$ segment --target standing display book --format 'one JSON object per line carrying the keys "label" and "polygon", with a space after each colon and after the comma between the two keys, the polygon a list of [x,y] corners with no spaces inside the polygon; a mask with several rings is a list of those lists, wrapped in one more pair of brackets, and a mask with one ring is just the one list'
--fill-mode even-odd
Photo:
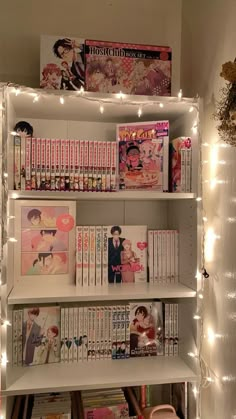
{"label": "standing display book", "polygon": [[191,192],[192,188],[192,181],[191,177],[192,167],[192,142],[191,138],[187,137],[177,137],[170,142],[170,192]]}
{"label": "standing display book", "polygon": [[85,72],[84,59],[84,40],[72,37],[64,36],[41,36],[40,49],[40,87],[46,89],[78,90],[82,87],[84,87]]}
{"label": "standing display book", "polygon": [[169,129],[169,121],[155,121],[153,122],[147,122],[123,124],[117,125],[117,137],[119,149],[119,179],[120,189],[137,189],[161,191],[168,191],[168,183]]}
{"label": "standing display book", "polygon": [[171,96],[171,61],[172,55],[171,48],[167,47],[152,46],[89,40],[85,40],[86,69],[86,90],[95,92],[110,93],[118,93],[121,91],[126,94],[166,96]]}
{"label": "standing display book", "polygon": [[58,280],[58,284],[62,281],[69,283],[75,283],[75,277],[75,203],[70,202],[64,203],[58,203],[54,201],[20,201],[15,201],[15,237],[16,241],[14,244],[14,277],[17,282],[23,278],[35,281],[40,281],[40,276],[47,276],[49,282],[51,278]]}

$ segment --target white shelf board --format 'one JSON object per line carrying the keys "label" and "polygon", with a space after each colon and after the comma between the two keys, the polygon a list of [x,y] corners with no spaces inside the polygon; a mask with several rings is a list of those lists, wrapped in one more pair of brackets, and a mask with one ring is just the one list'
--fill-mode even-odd
{"label": "white shelf board", "polygon": [[8,298],[8,304],[23,304],[65,302],[78,302],[101,301],[137,300],[146,299],[154,299],[158,298],[162,299],[167,298],[190,298],[196,296],[196,291],[193,290],[180,283],[164,285],[146,284],[111,284],[107,286],[95,287],[77,287],[72,284],[59,284],[59,282],[46,278],[34,282],[24,279],[17,283],[12,290]]}
{"label": "white shelf board", "polygon": [[[109,94],[86,92],[81,96],[79,92],[67,91],[49,91],[41,89],[22,88],[20,94],[16,96],[14,88],[9,87],[8,89],[12,103],[16,113],[16,118],[24,118],[62,120],[110,122],[130,121],[135,122],[135,121],[163,119],[174,119],[189,111],[191,106],[198,106],[198,100],[193,98],[184,98],[180,101],[178,97],[167,97],[128,95],[124,95],[122,102],[117,94]],[[143,114],[140,119],[137,114],[138,108],[143,105]],[[104,107],[104,114],[100,113],[99,109],[102,100]],[[65,102],[63,106],[60,104],[59,99],[63,95]],[[39,100],[33,104],[34,97],[39,94]],[[165,106],[159,107],[160,102]]]}
{"label": "white shelf board", "polygon": [[44,392],[55,392],[105,388],[111,388],[129,386],[149,385],[190,381],[192,382],[197,380],[195,373],[187,366],[183,360],[178,357],[166,357],[161,356],[149,358],[138,358],[123,360],[111,360],[95,361],[73,364],[55,364],[21,368],[24,374],[5,390],[3,390],[3,395],[11,395],[28,394]]}
{"label": "white shelf board", "polygon": [[56,200],[79,200],[105,200],[145,200],[143,201],[152,200],[171,200],[188,199],[192,199],[196,198],[196,194],[192,193],[169,193],[165,192],[145,191],[129,191],[107,192],[79,192],[47,191],[15,191],[11,190],[9,193],[9,198],[14,199],[38,199],[49,200],[47,199]]}

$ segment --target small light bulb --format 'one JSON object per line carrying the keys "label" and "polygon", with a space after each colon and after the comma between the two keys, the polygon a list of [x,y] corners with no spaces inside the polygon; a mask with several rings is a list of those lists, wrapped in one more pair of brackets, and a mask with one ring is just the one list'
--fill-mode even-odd
{"label": "small light bulb", "polygon": [[197,358],[197,355],[192,352],[190,352],[189,351],[188,356],[192,358]]}
{"label": "small light bulb", "polygon": [[198,392],[196,385],[195,387],[193,387],[192,391],[195,397],[197,396]]}
{"label": "small light bulb", "polygon": [[181,88],[178,94],[178,98],[181,99],[182,97],[182,90]]}
{"label": "small light bulb", "polygon": [[79,90],[80,95],[83,95],[85,91],[83,86],[81,86]]}
{"label": "small light bulb", "polygon": [[2,352],[1,359],[1,364],[2,366],[6,366],[7,362],[8,362],[7,357],[5,351],[3,354]]}
{"label": "small light bulb", "polygon": [[195,277],[197,280],[201,280],[201,278],[202,276],[200,271],[198,269],[195,276]]}
{"label": "small light bulb", "polygon": [[162,104],[161,102],[159,105],[160,108],[163,108],[164,106],[163,102]]}
{"label": "small light bulb", "polygon": [[202,293],[199,293],[198,295],[199,299],[203,299],[204,297]]}
{"label": "small light bulb", "polygon": [[65,98],[61,96],[60,99],[60,104],[62,104],[63,105],[65,101],[64,99]]}
{"label": "small light bulb", "polygon": [[211,328],[208,328],[207,337],[209,343],[214,343],[215,341],[216,336],[214,332]]}
{"label": "small light bulb", "polygon": [[34,103],[39,101],[39,95],[36,95],[33,100],[33,104]]}
{"label": "small light bulb", "polygon": [[200,317],[202,316],[195,314],[193,317],[194,320],[198,320],[202,318]]}
{"label": "small light bulb", "polygon": [[10,134],[14,136],[18,135],[17,134],[17,132],[15,131],[11,131]]}
{"label": "small light bulb", "polygon": [[104,106],[102,105],[101,104],[99,110],[100,108],[100,113],[103,114],[104,112]]}
{"label": "small light bulb", "polygon": [[3,321],[2,325],[6,327],[7,326],[11,326],[11,322],[10,324],[9,320],[4,320],[6,321]]}
{"label": "small light bulb", "polygon": [[202,201],[202,197],[197,197],[196,200],[198,202]]}
{"label": "small light bulb", "polygon": [[196,123],[191,127],[193,128],[191,128],[193,133],[196,134],[197,134],[197,124]]}
{"label": "small light bulb", "polygon": [[21,89],[17,88],[15,90],[15,96],[18,96],[20,94],[20,90]]}
{"label": "small light bulb", "polygon": [[209,143],[205,142],[201,144],[203,145],[201,146],[208,147],[209,145]]}
{"label": "small light bulb", "polygon": [[142,110],[141,106],[138,110],[138,117],[140,118],[142,114]]}
{"label": "small light bulb", "polygon": [[18,194],[14,192],[15,193],[12,193],[11,197],[13,198],[11,199],[16,199],[20,196]]}
{"label": "small light bulb", "polygon": [[207,381],[212,383],[213,381],[214,383],[214,379],[211,377],[207,377],[206,379]]}
{"label": "small light bulb", "polygon": [[207,222],[207,217],[203,217],[202,220],[205,222]]}
{"label": "small light bulb", "polygon": [[118,99],[123,100],[124,96],[124,94],[120,91],[117,95]]}
{"label": "small light bulb", "polygon": [[194,109],[192,105],[189,109],[190,114],[192,112],[193,112]]}
{"label": "small light bulb", "polygon": [[8,173],[5,172],[4,174],[4,178],[8,178]]}
{"label": "small light bulb", "polygon": [[17,242],[17,239],[13,237],[11,237],[7,239],[9,240],[7,241],[12,242]]}

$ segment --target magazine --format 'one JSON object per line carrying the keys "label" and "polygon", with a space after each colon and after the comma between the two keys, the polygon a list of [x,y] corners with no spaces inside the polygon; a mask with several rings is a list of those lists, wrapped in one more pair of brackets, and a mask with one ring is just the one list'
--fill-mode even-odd
{"label": "magazine", "polygon": [[37,365],[42,364],[55,363],[60,361],[60,307],[32,307],[24,309],[23,314],[22,338],[23,358],[23,365]]}
{"label": "magazine", "polygon": [[163,312],[162,303],[160,302],[146,303],[148,302],[138,302],[134,303],[130,303],[130,357],[146,356],[150,356],[163,355]]}
{"label": "magazine", "polygon": [[120,189],[135,189],[163,191],[168,191],[168,158],[169,136],[169,121],[157,121],[155,122],[150,122],[123,124],[117,125],[117,137],[119,148],[119,181]]}
{"label": "magazine", "polygon": [[84,88],[85,80],[84,49],[84,40],[72,37],[64,36],[41,36],[40,49],[40,87],[46,89],[77,90]]}
{"label": "magazine", "polygon": [[108,42],[89,40],[85,40],[86,69],[86,90],[95,92],[110,93],[118,93],[121,91],[126,94],[167,96],[171,96],[171,48],[165,47],[141,45]]}
{"label": "magazine", "polygon": [[47,276],[50,281],[50,277],[64,279],[68,282],[74,283],[75,267],[74,249],[75,231],[75,203],[58,203],[54,201],[20,201],[15,201],[15,233],[16,243],[14,243],[14,260],[15,278],[18,280],[24,277],[30,279],[36,279],[40,276]]}

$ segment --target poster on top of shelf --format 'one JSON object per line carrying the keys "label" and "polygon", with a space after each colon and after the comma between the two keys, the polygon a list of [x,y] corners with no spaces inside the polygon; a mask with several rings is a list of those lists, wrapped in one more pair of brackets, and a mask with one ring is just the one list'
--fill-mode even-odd
{"label": "poster on top of shelf", "polygon": [[169,121],[155,121],[151,122],[146,122],[122,124],[117,125],[117,138],[119,149],[119,188],[125,190],[151,190],[163,192],[168,191],[168,171],[169,149]]}
{"label": "poster on top of shelf", "polygon": [[64,203],[52,201],[25,201],[17,200],[15,203],[15,237],[16,241],[14,244],[14,278],[16,282],[23,278],[36,281],[42,276],[47,277],[48,281],[52,278],[57,279],[66,283],[75,283],[75,215],[76,211],[75,207],[75,203],[71,202]]}
{"label": "poster on top of shelf", "polygon": [[84,48],[84,40],[78,38],[66,36],[52,36],[42,35],[40,42],[40,87],[45,89],[68,90],[78,90],[82,87],[84,88],[85,81]]}
{"label": "poster on top of shelf", "polygon": [[92,40],[85,40],[85,46],[86,68],[86,91],[109,93],[118,93],[121,91],[126,94],[155,96],[171,96],[171,68],[172,50],[168,47],[153,46]]}

